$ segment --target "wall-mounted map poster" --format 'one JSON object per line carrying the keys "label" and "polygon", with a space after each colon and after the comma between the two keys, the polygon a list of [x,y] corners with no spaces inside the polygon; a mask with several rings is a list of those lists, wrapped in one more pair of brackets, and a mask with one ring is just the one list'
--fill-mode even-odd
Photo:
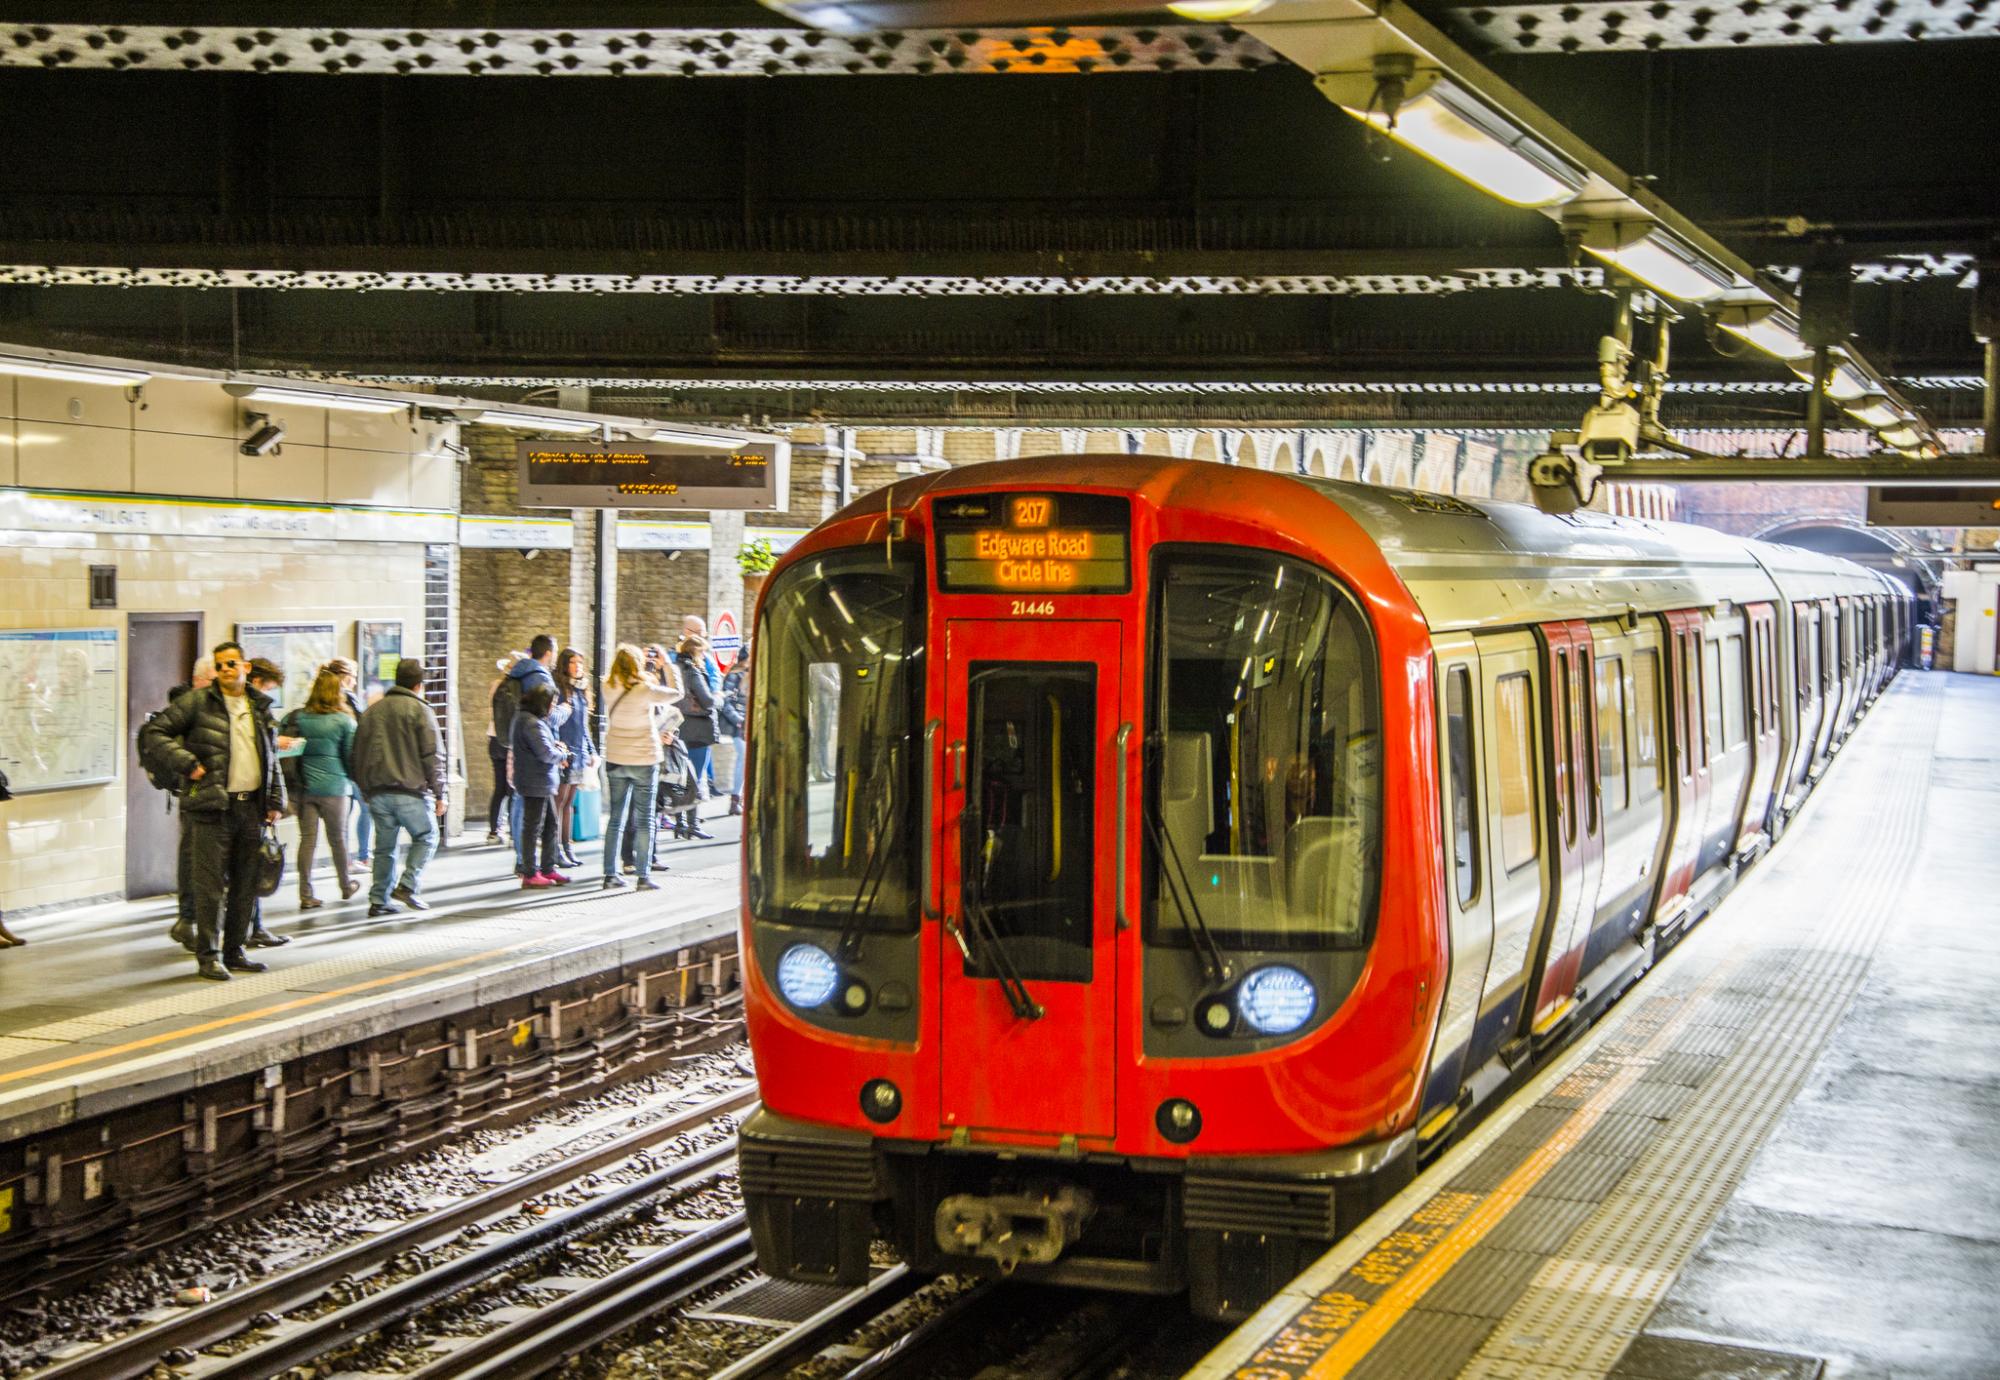
{"label": "wall-mounted map poster", "polygon": [[331,623],[238,623],[236,627],[236,638],[249,658],[264,657],[285,672],[285,683],[275,697],[279,714],[300,706],[308,699],[317,670],[335,656],[335,625]]}
{"label": "wall-mounted map poster", "polygon": [[385,692],[394,682],[395,673],[402,654],[403,624],[400,620],[358,620],[356,624],[356,657],[364,702],[369,701],[377,691]]}
{"label": "wall-mounted map poster", "polygon": [[117,779],[121,687],[119,671],[119,631],[109,628],[0,631],[0,766],[15,794],[109,783]]}

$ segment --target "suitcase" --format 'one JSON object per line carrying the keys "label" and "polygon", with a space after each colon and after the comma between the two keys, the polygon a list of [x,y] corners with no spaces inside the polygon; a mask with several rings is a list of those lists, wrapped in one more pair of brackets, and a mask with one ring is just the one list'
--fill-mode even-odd
{"label": "suitcase", "polygon": [[590,841],[600,839],[602,832],[601,791],[594,788],[579,788],[574,797],[571,809],[571,841]]}

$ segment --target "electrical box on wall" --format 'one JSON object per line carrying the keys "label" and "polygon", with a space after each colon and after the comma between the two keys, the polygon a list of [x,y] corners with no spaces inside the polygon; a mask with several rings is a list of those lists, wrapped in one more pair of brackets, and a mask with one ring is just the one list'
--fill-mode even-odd
{"label": "electrical box on wall", "polygon": [[118,608],[117,589],[118,566],[112,565],[91,565],[89,569],[89,607],[94,610],[103,609],[114,609]]}

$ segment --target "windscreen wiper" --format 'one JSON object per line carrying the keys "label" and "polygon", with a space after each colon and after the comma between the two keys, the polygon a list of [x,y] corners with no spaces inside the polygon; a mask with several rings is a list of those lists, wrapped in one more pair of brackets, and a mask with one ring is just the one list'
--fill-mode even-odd
{"label": "windscreen wiper", "polygon": [[[1161,878],[1205,973],[1213,985],[1220,986],[1230,978],[1229,964],[1200,913],[1193,889],[1173,839],[1161,823],[1155,794],[1142,787],[1142,819],[1152,840],[1156,854],[1162,859]],[[1159,744],[1156,738],[1149,746],[1157,754]]]}
{"label": "windscreen wiper", "polygon": [[[951,926],[953,934],[967,962],[980,966],[990,966],[1014,1015],[1021,1020],[1036,1020],[1045,1016],[1045,1009],[1034,999],[993,925],[991,917],[983,904],[971,895],[962,895],[961,900],[966,919],[965,926]],[[978,955],[971,939],[977,939]]]}

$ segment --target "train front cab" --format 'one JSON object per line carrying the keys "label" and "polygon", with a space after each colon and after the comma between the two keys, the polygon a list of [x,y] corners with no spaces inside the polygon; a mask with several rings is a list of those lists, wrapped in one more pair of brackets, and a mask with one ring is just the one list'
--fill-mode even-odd
{"label": "train front cab", "polygon": [[[948,492],[927,500],[896,544],[864,525],[870,542],[798,560],[775,575],[763,601],[754,675],[753,821],[746,877],[749,1014],[767,1106],[741,1132],[742,1185],[763,1268],[784,1277],[858,1283],[878,1234],[920,1271],[982,1273],[1164,1293],[1192,1286],[1197,1312],[1241,1317],[1408,1180],[1421,1067],[1444,965],[1435,927],[1436,800],[1428,794],[1428,728],[1410,700],[1384,703],[1381,663],[1427,692],[1428,648],[1414,614],[1375,622],[1324,552],[1216,514],[1257,478],[1197,468],[1214,495],[1156,512],[1140,495]],[[1060,549],[1089,564],[1062,594],[1017,586],[974,554]],[[1373,547],[1349,528],[1377,587],[1394,584]],[[1378,932],[1378,904],[1411,922]],[[1382,842],[1386,817],[1420,822]]]}

